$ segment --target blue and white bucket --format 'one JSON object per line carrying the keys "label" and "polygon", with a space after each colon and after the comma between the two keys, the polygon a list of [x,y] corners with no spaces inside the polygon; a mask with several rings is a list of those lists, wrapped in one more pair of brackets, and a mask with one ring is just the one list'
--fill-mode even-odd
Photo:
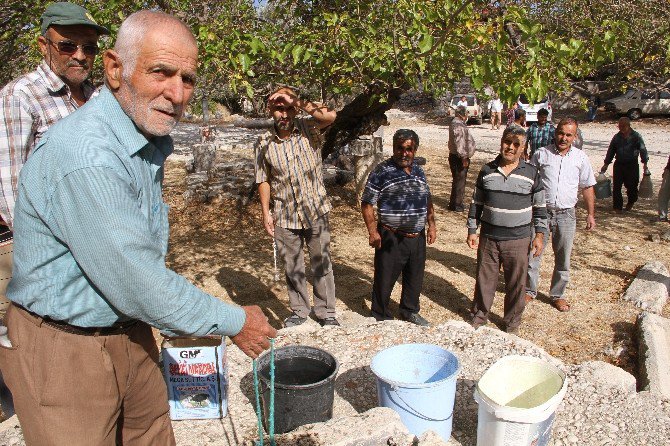
{"label": "blue and white bucket", "polygon": [[377,379],[378,399],[380,406],[391,408],[399,414],[403,423],[413,435],[419,436],[429,430],[436,432],[445,441],[449,441],[452,429],[454,400],[456,391],[456,379],[460,369],[459,360],[453,353],[438,346],[429,344],[404,344],[388,348],[376,354],[371,363],[371,368]]}

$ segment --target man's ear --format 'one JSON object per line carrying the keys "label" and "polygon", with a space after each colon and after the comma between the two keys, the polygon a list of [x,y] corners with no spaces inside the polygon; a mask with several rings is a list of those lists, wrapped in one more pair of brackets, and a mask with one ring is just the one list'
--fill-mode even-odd
{"label": "man's ear", "polygon": [[105,76],[108,85],[111,90],[114,91],[118,90],[121,84],[123,66],[118,54],[113,50],[107,50],[103,55],[103,61]]}
{"label": "man's ear", "polygon": [[38,47],[43,57],[46,58],[47,56],[48,47],[49,43],[44,35],[40,35],[37,39]]}

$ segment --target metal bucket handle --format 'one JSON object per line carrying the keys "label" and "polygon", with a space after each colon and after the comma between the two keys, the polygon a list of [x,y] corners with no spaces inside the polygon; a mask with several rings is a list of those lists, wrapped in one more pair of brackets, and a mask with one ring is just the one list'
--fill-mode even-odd
{"label": "metal bucket handle", "polygon": [[405,405],[409,412],[418,417],[427,421],[435,421],[440,422],[450,420],[453,416],[453,409],[450,415],[446,418],[442,419],[435,419],[423,414],[414,408],[406,401],[402,397],[400,392],[398,392],[399,387],[395,385],[391,385],[392,389],[398,397]]}

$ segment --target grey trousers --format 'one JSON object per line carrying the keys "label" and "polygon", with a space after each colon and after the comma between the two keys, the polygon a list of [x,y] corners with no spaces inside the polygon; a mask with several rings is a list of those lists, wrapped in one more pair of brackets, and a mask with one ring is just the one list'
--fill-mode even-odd
{"label": "grey trousers", "polygon": [[317,219],[313,227],[300,229],[290,229],[275,227],[275,236],[279,257],[284,259],[285,267],[285,276],[288,289],[289,303],[292,310],[301,317],[308,317],[311,311],[311,305],[307,287],[303,249],[306,243],[309,253],[311,270],[313,278],[314,314],[319,320],[335,316],[335,286],[329,247],[330,237],[328,213]]}
{"label": "grey trousers", "polygon": [[[551,243],[554,255],[555,262],[549,295],[552,300],[563,298],[567,285],[569,282],[570,259],[576,228],[576,213],[574,208],[554,210],[547,209]],[[542,256],[534,257],[529,253],[529,258],[526,293],[536,298],[539,279],[539,275]],[[542,253],[546,252],[547,245]]]}
{"label": "grey trousers", "polygon": [[502,265],[505,281],[504,318],[505,328],[517,328],[521,322],[521,317],[525,307],[524,290],[525,292],[524,280],[526,276],[530,243],[530,237],[516,240],[493,240],[483,235],[479,241],[477,256],[477,273],[473,306],[472,310],[473,316],[473,322],[486,323],[495,296],[500,268]]}
{"label": "grey trousers", "polygon": [[661,186],[659,190],[658,201],[658,206],[659,218],[663,219],[668,218],[668,206],[670,199],[670,169],[664,169],[662,177],[662,181]]}

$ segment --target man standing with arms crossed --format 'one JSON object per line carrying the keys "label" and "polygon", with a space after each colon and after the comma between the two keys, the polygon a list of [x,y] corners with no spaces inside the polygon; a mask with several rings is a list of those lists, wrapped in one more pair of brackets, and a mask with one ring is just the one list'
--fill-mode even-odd
{"label": "man standing with arms crossed", "polygon": [[0,367],[13,394],[16,410],[28,445],[175,445],[169,415],[166,386],[158,364],[158,351],[151,326],[169,335],[227,335],[245,353],[254,358],[270,345],[268,339],[277,335],[258,306],[238,307],[206,294],[165,266],[168,243],[168,207],[162,200],[163,163],[174,147],[169,136],[193,94],[198,56],[196,40],[187,26],[177,19],[158,11],[140,11],[129,16],[120,26],[115,47],[103,55],[106,87],[82,109],[56,123],[36,147],[22,170],[16,207],[14,275],[7,292],[11,302],[6,319],[11,347],[0,346]]}
{"label": "man standing with arms crossed", "polygon": [[[329,246],[330,240],[329,215],[331,208],[323,181],[321,147],[323,143],[322,130],[334,122],[337,113],[324,106],[299,99],[295,91],[287,87],[281,87],[268,98],[268,108],[275,125],[265,134],[260,136],[255,147],[256,162],[255,169],[265,229],[276,242],[279,255],[284,260],[289,302],[293,314],[284,321],[286,327],[296,326],[305,322],[311,311],[310,297],[307,291],[303,247],[307,244],[313,278],[314,314],[322,326],[333,325],[337,327],[335,285]],[[297,118],[298,110],[306,112],[311,117]],[[270,208],[271,197],[275,207]]]}
{"label": "man standing with arms crossed", "polygon": [[[564,296],[569,279],[570,259],[576,227],[576,214],[575,207],[577,203],[580,189],[587,208],[586,231],[593,230],[596,225],[594,213],[595,197],[593,187],[596,183],[592,167],[586,154],[572,146],[578,127],[577,122],[571,118],[564,118],[559,123],[556,130],[554,143],[538,149],[530,160],[531,164],[537,166],[545,193],[549,228],[555,263],[549,295],[552,304],[558,311],[565,312],[570,311],[570,305]],[[535,257],[531,254],[529,258],[528,277],[526,293],[526,303],[537,297],[541,256]]]}
{"label": "man standing with arms crossed", "polygon": [[108,29],[97,24],[87,10],[73,3],[62,2],[50,4],[41,16],[41,34],[37,40],[43,59],[37,69],[7,84],[0,92],[1,110],[0,127],[0,215],[6,226],[0,224],[0,232],[5,233],[0,251],[0,323],[9,303],[5,296],[5,290],[11,276],[12,252],[11,230],[13,226],[14,206],[18,191],[19,172],[34,148],[48,128],[64,117],[72,113],[89,99],[94,90],[92,83],[88,80],[98,49],[97,41],[100,35],[110,34]]}
{"label": "man standing with arms crossed", "polygon": [[[419,314],[420,306],[419,299],[423,282],[426,253],[426,241],[431,245],[436,239],[436,230],[433,206],[429,187],[423,169],[413,162],[419,143],[419,137],[414,131],[407,129],[399,129],[393,136],[393,157],[380,163],[370,175],[362,199],[361,211],[369,234],[369,245],[375,249],[373,290],[372,295],[371,314],[378,321],[394,319],[388,307],[393,288],[401,272],[403,277],[399,319],[421,326],[429,326],[429,322]],[[376,204],[379,216],[375,222],[374,208]]]}

